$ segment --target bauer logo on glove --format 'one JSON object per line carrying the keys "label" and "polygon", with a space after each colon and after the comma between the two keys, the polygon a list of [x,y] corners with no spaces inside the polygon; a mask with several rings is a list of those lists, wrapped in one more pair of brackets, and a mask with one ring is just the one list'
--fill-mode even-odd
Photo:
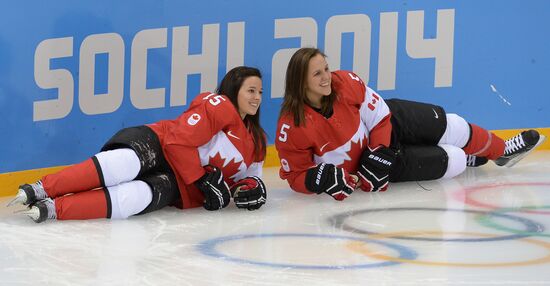
{"label": "bauer logo on glove", "polygon": [[372,160],[380,162],[380,163],[389,166],[387,167],[391,167],[392,163],[392,162],[382,158],[374,154],[369,154],[368,158]]}
{"label": "bauer logo on glove", "polygon": [[396,154],[392,149],[382,146],[381,146],[373,150],[367,148],[363,153],[361,157],[360,164],[358,172],[361,182],[360,188],[366,192],[381,192],[386,191],[388,186],[391,167],[396,158]]}

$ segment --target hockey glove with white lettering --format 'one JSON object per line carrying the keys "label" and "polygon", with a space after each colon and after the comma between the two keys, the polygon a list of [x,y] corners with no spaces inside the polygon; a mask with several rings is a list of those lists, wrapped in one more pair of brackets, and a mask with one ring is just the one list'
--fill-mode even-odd
{"label": "hockey glove with white lettering", "polygon": [[230,190],[232,196],[235,203],[238,208],[244,208],[250,210],[255,210],[260,208],[266,201],[267,196],[266,189],[264,184],[260,178],[256,176],[251,176],[240,180],[233,185]]}
{"label": "hockey glove with white lettering", "polygon": [[395,153],[392,149],[382,146],[380,146],[372,151],[369,147],[363,152],[360,162],[358,173],[361,183],[360,188],[366,192],[382,192],[387,190],[389,179],[389,175],[392,165],[397,157]]}
{"label": "hockey glove with white lettering", "polygon": [[208,210],[212,211],[221,209],[225,207],[229,204],[230,200],[230,193],[229,188],[227,184],[223,179],[223,175],[220,169],[210,165],[204,167],[206,172],[195,184],[204,196],[204,200],[203,207]]}
{"label": "hockey glove with white lettering", "polygon": [[336,200],[342,201],[352,193],[356,186],[356,181],[342,168],[335,167],[333,164],[321,163],[315,167],[309,169],[306,174],[305,183],[306,187],[309,191],[317,194],[326,193],[332,196]]}

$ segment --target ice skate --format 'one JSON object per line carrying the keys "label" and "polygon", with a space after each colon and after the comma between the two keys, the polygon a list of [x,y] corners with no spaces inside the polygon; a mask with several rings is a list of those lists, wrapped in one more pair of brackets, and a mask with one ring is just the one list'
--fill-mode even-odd
{"label": "ice skate", "polygon": [[495,160],[495,163],[500,166],[511,167],[521,160],[538,146],[544,142],[546,138],[544,135],[540,135],[536,130],[527,130],[505,141],[505,150],[504,155]]}
{"label": "ice skate", "polygon": [[469,167],[478,167],[484,165],[488,162],[488,159],[485,157],[480,157],[473,155],[466,155],[466,166]]}
{"label": "ice skate", "polygon": [[23,205],[28,205],[47,197],[47,195],[42,185],[41,181],[31,184],[25,184],[20,186],[17,195],[9,202],[7,206],[18,204]]}
{"label": "ice skate", "polygon": [[20,213],[28,216],[37,223],[40,223],[48,219],[56,219],[56,213],[54,201],[50,198],[47,198],[36,202],[32,204],[25,210],[18,211],[15,213]]}

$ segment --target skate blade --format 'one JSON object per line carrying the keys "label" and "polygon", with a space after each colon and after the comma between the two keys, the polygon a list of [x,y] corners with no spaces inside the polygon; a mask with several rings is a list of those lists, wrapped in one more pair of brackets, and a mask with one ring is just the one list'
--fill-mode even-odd
{"label": "skate blade", "polygon": [[546,140],[546,136],[545,136],[541,134],[538,141],[532,149],[527,152],[516,157],[509,161],[505,166],[509,168],[513,166],[533,151]]}
{"label": "skate blade", "polygon": [[5,206],[9,207],[13,205],[19,204],[20,205],[25,205],[27,199],[25,195],[21,193],[19,193]]}
{"label": "skate blade", "polygon": [[36,222],[40,216],[40,212],[39,209],[33,206],[26,209],[25,209],[14,211],[14,214],[19,214],[26,215]]}

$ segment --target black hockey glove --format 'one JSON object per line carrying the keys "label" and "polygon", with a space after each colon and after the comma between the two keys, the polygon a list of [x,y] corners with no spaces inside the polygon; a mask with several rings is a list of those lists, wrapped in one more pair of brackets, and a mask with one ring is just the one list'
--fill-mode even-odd
{"label": "black hockey glove", "polygon": [[204,200],[203,207],[208,210],[212,211],[221,209],[225,207],[229,204],[230,200],[230,195],[229,188],[227,184],[223,179],[223,175],[220,169],[213,166],[208,165],[204,167],[206,172],[195,184],[204,196]]}
{"label": "black hockey glove", "polygon": [[266,191],[265,185],[259,177],[255,176],[251,176],[240,180],[233,185],[230,190],[235,203],[238,208],[244,208],[250,210],[255,210],[260,208],[266,201],[267,196]]}
{"label": "black hockey glove", "polygon": [[336,200],[342,201],[352,193],[356,186],[356,181],[342,168],[335,167],[333,164],[321,163],[315,167],[309,169],[306,174],[305,183],[307,189],[312,192],[317,194],[326,193],[332,196]]}
{"label": "black hockey glove", "polygon": [[358,173],[361,183],[360,188],[366,192],[382,192],[387,190],[389,179],[389,175],[392,165],[396,158],[396,154],[392,149],[382,146],[381,146],[371,151],[368,147],[363,153],[361,157]]}

